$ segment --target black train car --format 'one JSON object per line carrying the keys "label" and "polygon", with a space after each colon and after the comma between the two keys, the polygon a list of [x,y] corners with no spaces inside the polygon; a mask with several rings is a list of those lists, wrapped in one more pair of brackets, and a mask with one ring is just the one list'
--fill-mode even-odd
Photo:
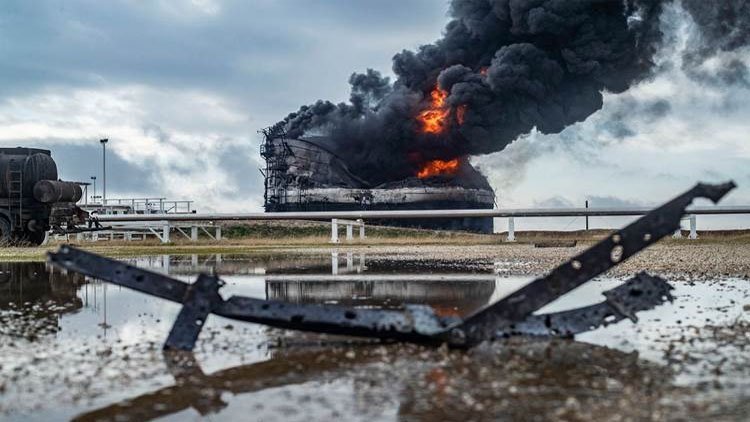
{"label": "black train car", "polygon": [[48,150],[18,147],[16,148],[0,148],[0,243],[7,244],[21,241],[35,245],[43,244],[47,231],[53,228],[60,230],[64,227],[68,229],[85,222],[87,214],[75,205],[82,197],[82,188],[76,183],[59,181],[57,167]]}

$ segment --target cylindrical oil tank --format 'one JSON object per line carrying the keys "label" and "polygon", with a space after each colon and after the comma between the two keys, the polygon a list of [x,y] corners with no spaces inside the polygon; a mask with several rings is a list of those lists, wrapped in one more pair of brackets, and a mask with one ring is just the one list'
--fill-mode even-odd
{"label": "cylindrical oil tank", "polygon": [[0,148],[0,196],[5,197],[9,197],[13,187],[11,183],[16,177],[13,173],[14,170],[21,170],[21,187],[24,197],[32,197],[36,183],[43,180],[58,180],[58,174],[57,167],[48,150],[18,147],[20,148]]}
{"label": "cylindrical oil tank", "polygon": [[60,202],[77,202],[82,198],[83,194],[81,187],[76,183],[51,180],[43,180],[36,183],[33,190],[34,199],[42,203],[48,204]]}

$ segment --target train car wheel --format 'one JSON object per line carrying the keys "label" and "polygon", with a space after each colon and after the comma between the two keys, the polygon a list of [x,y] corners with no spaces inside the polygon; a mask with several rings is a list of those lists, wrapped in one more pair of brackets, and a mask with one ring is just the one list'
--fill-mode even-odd
{"label": "train car wheel", "polygon": [[47,233],[43,231],[37,232],[26,231],[24,234],[24,238],[23,241],[34,246],[40,246],[45,243]]}
{"label": "train car wheel", "polygon": [[11,241],[11,228],[10,223],[4,216],[0,216],[0,246],[6,246],[10,245]]}

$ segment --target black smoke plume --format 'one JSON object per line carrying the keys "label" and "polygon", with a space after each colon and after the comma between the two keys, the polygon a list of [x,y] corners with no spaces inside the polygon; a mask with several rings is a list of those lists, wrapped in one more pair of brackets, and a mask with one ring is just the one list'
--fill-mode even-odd
{"label": "black smoke plume", "polygon": [[[682,0],[682,5],[690,14],[699,30],[697,34],[689,41],[689,45],[683,57],[683,68],[687,74],[697,79],[713,84],[738,85],[750,86],[750,71],[745,63],[730,55],[717,58],[722,53],[732,52],[747,46],[750,42],[750,0],[729,1]],[[707,58],[716,58],[721,63],[718,68],[708,72],[701,67]]]}
{"label": "black smoke plume", "polygon": [[[274,127],[292,138],[308,134],[329,136],[339,155],[347,160],[350,170],[374,186],[414,176],[429,160],[445,160],[500,151],[520,136],[536,129],[543,133],[558,133],[571,124],[584,121],[603,106],[603,92],[620,93],[651,74],[662,38],[660,19],[668,0],[452,0],[449,20],[442,39],[413,51],[404,50],[393,58],[393,70],[397,77],[393,83],[374,70],[351,76],[352,93],[349,104],[320,101],[291,114]],[[682,0],[703,34],[705,48],[695,49],[694,64],[713,49],[732,50],[748,45],[748,1],[729,1]],[[430,94],[437,86],[448,93],[447,103],[451,108],[447,130],[439,134],[424,133],[416,117],[430,105]],[[458,108],[464,109],[459,123]]]}

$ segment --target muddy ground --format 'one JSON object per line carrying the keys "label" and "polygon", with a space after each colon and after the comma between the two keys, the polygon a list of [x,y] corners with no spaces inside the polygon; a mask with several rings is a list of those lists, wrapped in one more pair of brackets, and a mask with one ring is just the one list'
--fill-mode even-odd
{"label": "muddy ground", "polygon": [[[676,287],[675,302],[642,314],[639,323],[624,322],[577,337],[577,341],[516,339],[482,346],[469,351],[395,344],[380,344],[278,330],[211,317],[193,355],[164,355],[160,348],[179,307],[155,299],[70,274],[48,273],[42,264],[9,265],[1,269],[0,311],[0,420],[145,420],[160,417],[169,420],[197,420],[205,416],[218,420],[668,420],[746,420],[750,405],[750,245],[741,243],[668,241],[650,249],[596,282],[600,291],[644,269],[665,277]],[[208,264],[225,276],[233,293],[261,297],[268,294],[268,275],[332,274],[332,258],[341,268],[331,290],[339,293],[362,283],[345,278],[350,275],[404,275],[419,280],[423,274],[487,274],[495,276],[496,290],[508,283],[524,283],[585,248],[536,248],[530,244],[514,244],[446,246],[363,245],[334,248],[298,248],[279,253],[167,258],[169,272],[188,280]],[[387,300],[414,303],[426,299],[407,285],[392,287]],[[163,271],[164,256],[133,260],[139,265]],[[598,297],[595,292],[569,298],[564,306]],[[308,300],[316,301],[316,290],[307,284]],[[373,294],[366,303],[373,307]]]}

